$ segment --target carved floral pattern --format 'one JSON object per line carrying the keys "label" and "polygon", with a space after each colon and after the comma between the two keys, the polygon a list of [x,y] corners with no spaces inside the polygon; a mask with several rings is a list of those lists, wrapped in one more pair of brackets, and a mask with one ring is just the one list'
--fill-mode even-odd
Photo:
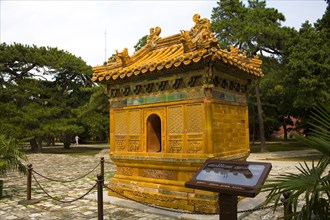
{"label": "carved floral pattern", "polygon": [[128,167],[118,167],[117,170],[117,174],[120,175],[133,176],[133,169]]}
{"label": "carved floral pattern", "polygon": [[135,151],[133,152],[139,151],[140,141],[138,140],[130,140],[129,143],[128,151]]}
{"label": "carved floral pattern", "polygon": [[182,152],[182,141],[174,140],[170,140],[169,143],[170,149],[170,153],[178,153]]}
{"label": "carved floral pattern", "polygon": [[115,149],[118,150],[125,150],[126,146],[126,141],[116,140],[116,144]]}
{"label": "carved floral pattern", "polygon": [[218,207],[213,205],[210,201],[204,200],[189,200],[188,198],[188,205],[194,206],[195,208],[195,210],[203,210],[208,209],[212,207],[213,209],[213,206],[216,210],[214,211],[216,212],[218,211]]}
{"label": "carved floral pattern", "polygon": [[142,176],[147,178],[164,179],[170,180],[174,180],[175,178],[176,171],[169,170],[165,170],[149,169],[143,169]]}
{"label": "carved floral pattern", "polygon": [[167,202],[171,202],[175,201],[175,198],[164,195],[156,194],[152,194],[144,192],[136,191],[132,191],[132,194],[137,197],[140,197],[146,199],[152,199],[158,201]]}
{"label": "carved floral pattern", "polygon": [[188,141],[189,145],[188,143],[189,147],[189,152],[192,153],[196,153],[202,149],[202,141],[195,140],[192,140]]}

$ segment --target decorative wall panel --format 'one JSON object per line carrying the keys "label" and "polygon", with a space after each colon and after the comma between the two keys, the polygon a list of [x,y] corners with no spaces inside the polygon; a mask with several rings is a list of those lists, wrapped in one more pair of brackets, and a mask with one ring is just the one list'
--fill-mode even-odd
{"label": "decorative wall panel", "polygon": [[127,134],[127,125],[128,123],[126,121],[126,114],[124,110],[122,111],[116,111],[114,112],[115,122],[115,134]]}
{"label": "decorative wall panel", "polygon": [[171,134],[182,134],[183,132],[183,110],[182,106],[171,106],[167,108],[167,119],[168,133]]}
{"label": "decorative wall panel", "polygon": [[183,107],[182,105],[179,105],[175,106],[169,106],[167,109],[167,128],[169,139],[169,152],[172,153],[182,153],[183,151],[183,139],[184,125],[183,118],[184,120],[183,113]]}
{"label": "decorative wall panel", "polygon": [[186,131],[187,129],[187,149],[188,153],[203,153],[204,142],[203,139],[203,123],[204,119],[203,110],[203,105],[201,104],[196,104],[190,105],[186,105],[186,110],[187,126]]}
{"label": "decorative wall panel", "polygon": [[138,110],[129,110],[128,113],[128,118],[129,124],[128,122],[129,128],[129,134],[141,134],[141,110],[137,109]]}
{"label": "decorative wall panel", "polygon": [[194,104],[192,105],[188,105],[186,106],[187,120],[187,133],[199,133],[203,131],[203,111],[202,104]]}
{"label": "decorative wall panel", "polygon": [[126,117],[126,113],[123,109],[123,111],[116,111],[114,112],[115,128],[115,150],[118,151],[123,151],[126,149],[127,141],[127,126]]}

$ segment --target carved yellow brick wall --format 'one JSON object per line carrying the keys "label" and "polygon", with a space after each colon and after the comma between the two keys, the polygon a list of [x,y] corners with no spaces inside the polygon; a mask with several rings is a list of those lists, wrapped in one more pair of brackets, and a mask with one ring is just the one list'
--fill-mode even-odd
{"label": "carved yellow brick wall", "polygon": [[[170,105],[153,105],[114,109],[110,110],[111,159],[117,164],[117,171],[110,183],[111,188],[140,201],[159,204],[168,207],[207,212],[216,212],[218,207],[216,193],[188,189],[184,187],[184,183],[194,175],[206,158],[213,157],[220,157],[233,160],[232,154],[239,155],[238,159],[245,159],[249,147],[248,138],[247,106],[223,104],[211,102],[174,102]],[[147,125],[149,116],[154,114],[159,115],[161,122],[162,147],[160,152],[149,151],[146,145],[147,133]],[[119,195],[108,192],[114,196]]]}
{"label": "carved yellow brick wall", "polygon": [[223,104],[213,103],[212,108],[212,121],[213,133],[214,151],[217,156],[224,156],[229,155],[235,153],[239,153],[249,151],[249,143],[248,120],[248,110],[247,106],[233,105],[229,105]]}

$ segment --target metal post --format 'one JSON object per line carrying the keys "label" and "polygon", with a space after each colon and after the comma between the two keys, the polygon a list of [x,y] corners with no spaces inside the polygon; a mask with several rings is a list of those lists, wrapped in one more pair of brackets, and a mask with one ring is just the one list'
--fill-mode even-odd
{"label": "metal post", "polygon": [[32,169],[32,164],[28,164],[27,167],[28,167],[27,180],[27,200],[31,200],[31,187],[32,183],[31,185],[32,179],[32,173],[33,167]]}
{"label": "metal post", "polygon": [[284,192],[283,195],[284,199],[282,200],[284,205],[284,219],[286,220],[290,220],[292,217],[292,204],[288,202],[288,198],[290,197],[291,193],[290,191],[286,191],[288,192]]}
{"label": "metal post", "polygon": [[100,160],[101,174],[104,179],[104,160],[105,162],[104,157],[101,157]]}
{"label": "metal post", "polygon": [[103,186],[104,180],[102,175],[100,174],[98,174],[97,177],[97,192],[98,208],[98,220],[103,220]]}
{"label": "metal post", "polygon": [[221,220],[237,220],[237,196],[226,194],[219,193],[219,195],[218,200],[220,213],[219,218]]}

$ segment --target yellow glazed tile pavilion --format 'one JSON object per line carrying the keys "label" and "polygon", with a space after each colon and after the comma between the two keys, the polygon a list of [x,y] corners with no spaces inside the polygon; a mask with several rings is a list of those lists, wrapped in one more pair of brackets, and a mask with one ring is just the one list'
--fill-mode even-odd
{"label": "yellow glazed tile pavilion", "polygon": [[199,190],[185,188],[184,183],[190,179],[207,158],[218,158],[232,160],[245,160],[249,154],[248,112],[246,91],[250,80],[262,76],[261,61],[256,57],[250,59],[233,47],[228,50],[220,48],[214,35],[210,30],[210,21],[196,14],[193,18],[195,24],[191,30],[181,32],[164,38],[160,37],[161,27],[151,28],[146,45],[130,57],[126,48],[110,59],[106,65],[93,67],[93,81],[106,85],[110,103],[110,155],[117,167],[116,173],[108,185],[118,193],[108,192],[114,196],[124,195],[135,200],[167,207],[194,211],[209,212],[217,211],[217,194]]}

